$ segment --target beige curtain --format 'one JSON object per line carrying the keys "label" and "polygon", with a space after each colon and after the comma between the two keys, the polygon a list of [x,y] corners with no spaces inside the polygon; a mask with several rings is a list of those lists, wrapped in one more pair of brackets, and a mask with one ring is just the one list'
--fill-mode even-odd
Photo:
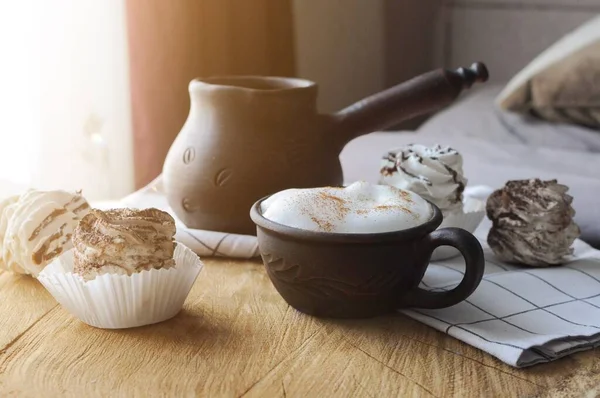
{"label": "beige curtain", "polygon": [[232,74],[247,74],[294,76],[293,30],[291,5],[289,0],[126,0],[127,25],[129,46],[135,174],[136,189],[145,185],[161,172],[164,159],[170,146],[186,119],[189,109],[188,83],[195,77]]}

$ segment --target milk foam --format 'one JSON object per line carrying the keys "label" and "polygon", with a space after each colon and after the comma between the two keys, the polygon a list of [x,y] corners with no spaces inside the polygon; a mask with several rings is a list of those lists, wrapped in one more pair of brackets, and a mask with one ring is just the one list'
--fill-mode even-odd
{"label": "milk foam", "polygon": [[365,182],[356,182],[344,188],[329,187],[306,189],[289,189],[275,194],[261,203],[261,210],[264,217],[275,222],[288,226],[311,231],[339,233],[376,233],[403,230],[420,225],[429,220],[432,214],[432,209],[429,203],[418,195],[392,186],[376,185]]}

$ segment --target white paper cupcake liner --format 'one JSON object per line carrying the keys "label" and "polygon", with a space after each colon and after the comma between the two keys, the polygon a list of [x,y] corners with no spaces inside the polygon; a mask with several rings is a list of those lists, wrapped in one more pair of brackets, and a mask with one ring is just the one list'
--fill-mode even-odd
{"label": "white paper cupcake liner", "polygon": [[[475,198],[465,197],[463,203],[463,213],[452,213],[444,214],[444,218],[438,229],[450,227],[455,227],[463,229],[471,233],[473,233],[480,224],[485,215],[485,202]],[[432,254],[431,261],[438,261],[455,257],[461,254],[456,248],[448,246],[443,246],[436,248]]]}
{"label": "white paper cupcake liner", "polygon": [[73,273],[73,255],[72,250],[65,253],[51,263],[39,274],[38,279],[56,300],[73,315],[88,325],[106,329],[118,329],[136,327],[160,322],[174,317],[180,310],[203,266],[202,262],[194,252],[178,242],[174,254],[175,266],[168,269],[154,269],[137,273],[130,276],[126,275],[107,274],[101,275],[87,282],[80,276]]}

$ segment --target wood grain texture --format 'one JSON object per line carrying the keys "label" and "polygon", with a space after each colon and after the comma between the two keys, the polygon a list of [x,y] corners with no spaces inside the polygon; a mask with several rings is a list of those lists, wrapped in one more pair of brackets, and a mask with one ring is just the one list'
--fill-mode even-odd
{"label": "wood grain texture", "polygon": [[17,339],[43,317],[58,305],[49,294],[41,286],[36,280],[28,276],[17,275],[0,270],[0,352],[3,352],[11,343]]}
{"label": "wood grain texture", "polygon": [[253,261],[230,261],[209,259],[185,304],[184,310],[172,320],[151,326],[119,331],[109,331],[92,328],[73,318],[55,303],[37,282],[0,273],[2,296],[0,303],[0,396],[48,397],[59,396],[218,396],[233,397],[356,396],[373,397],[396,396],[474,397],[485,396],[597,396],[600,392],[600,352],[596,350],[577,354],[552,363],[521,370],[509,367],[488,355],[402,315],[395,315],[368,320],[325,320],[308,317],[287,306],[273,288],[261,265]]}

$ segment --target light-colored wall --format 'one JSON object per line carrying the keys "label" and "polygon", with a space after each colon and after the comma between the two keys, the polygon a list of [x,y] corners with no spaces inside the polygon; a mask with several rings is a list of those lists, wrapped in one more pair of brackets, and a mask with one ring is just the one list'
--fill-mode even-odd
{"label": "light-colored wall", "polygon": [[600,10],[600,0],[461,0],[443,7],[443,18],[437,20],[438,25],[443,27],[441,40],[442,46],[436,49],[438,58],[445,66],[453,68],[469,64],[477,60],[485,62],[490,72],[490,83],[505,83],[540,53],[566,34],[598,14]]}
{"label": "light-colored wall", "polygon": [[[433,22],[438,16],[441,0],[293,0],[294,11],[297,75],[315,81],[320,85],[319,107],[323,111],[335,111],[365,97],[397,84],[433,68],[433,41],[436,36]],[[414,128],[420,120],[413,120],[395,128]]]}
{"label": "light-colored wall", "polygon": [[297,70],[297,76],[319,82],[320,91],[318,104],[321,111],[330,112],[344,107],[364,97],[382,90],[385,85],[384,26],[384,0],[293,0]]}

